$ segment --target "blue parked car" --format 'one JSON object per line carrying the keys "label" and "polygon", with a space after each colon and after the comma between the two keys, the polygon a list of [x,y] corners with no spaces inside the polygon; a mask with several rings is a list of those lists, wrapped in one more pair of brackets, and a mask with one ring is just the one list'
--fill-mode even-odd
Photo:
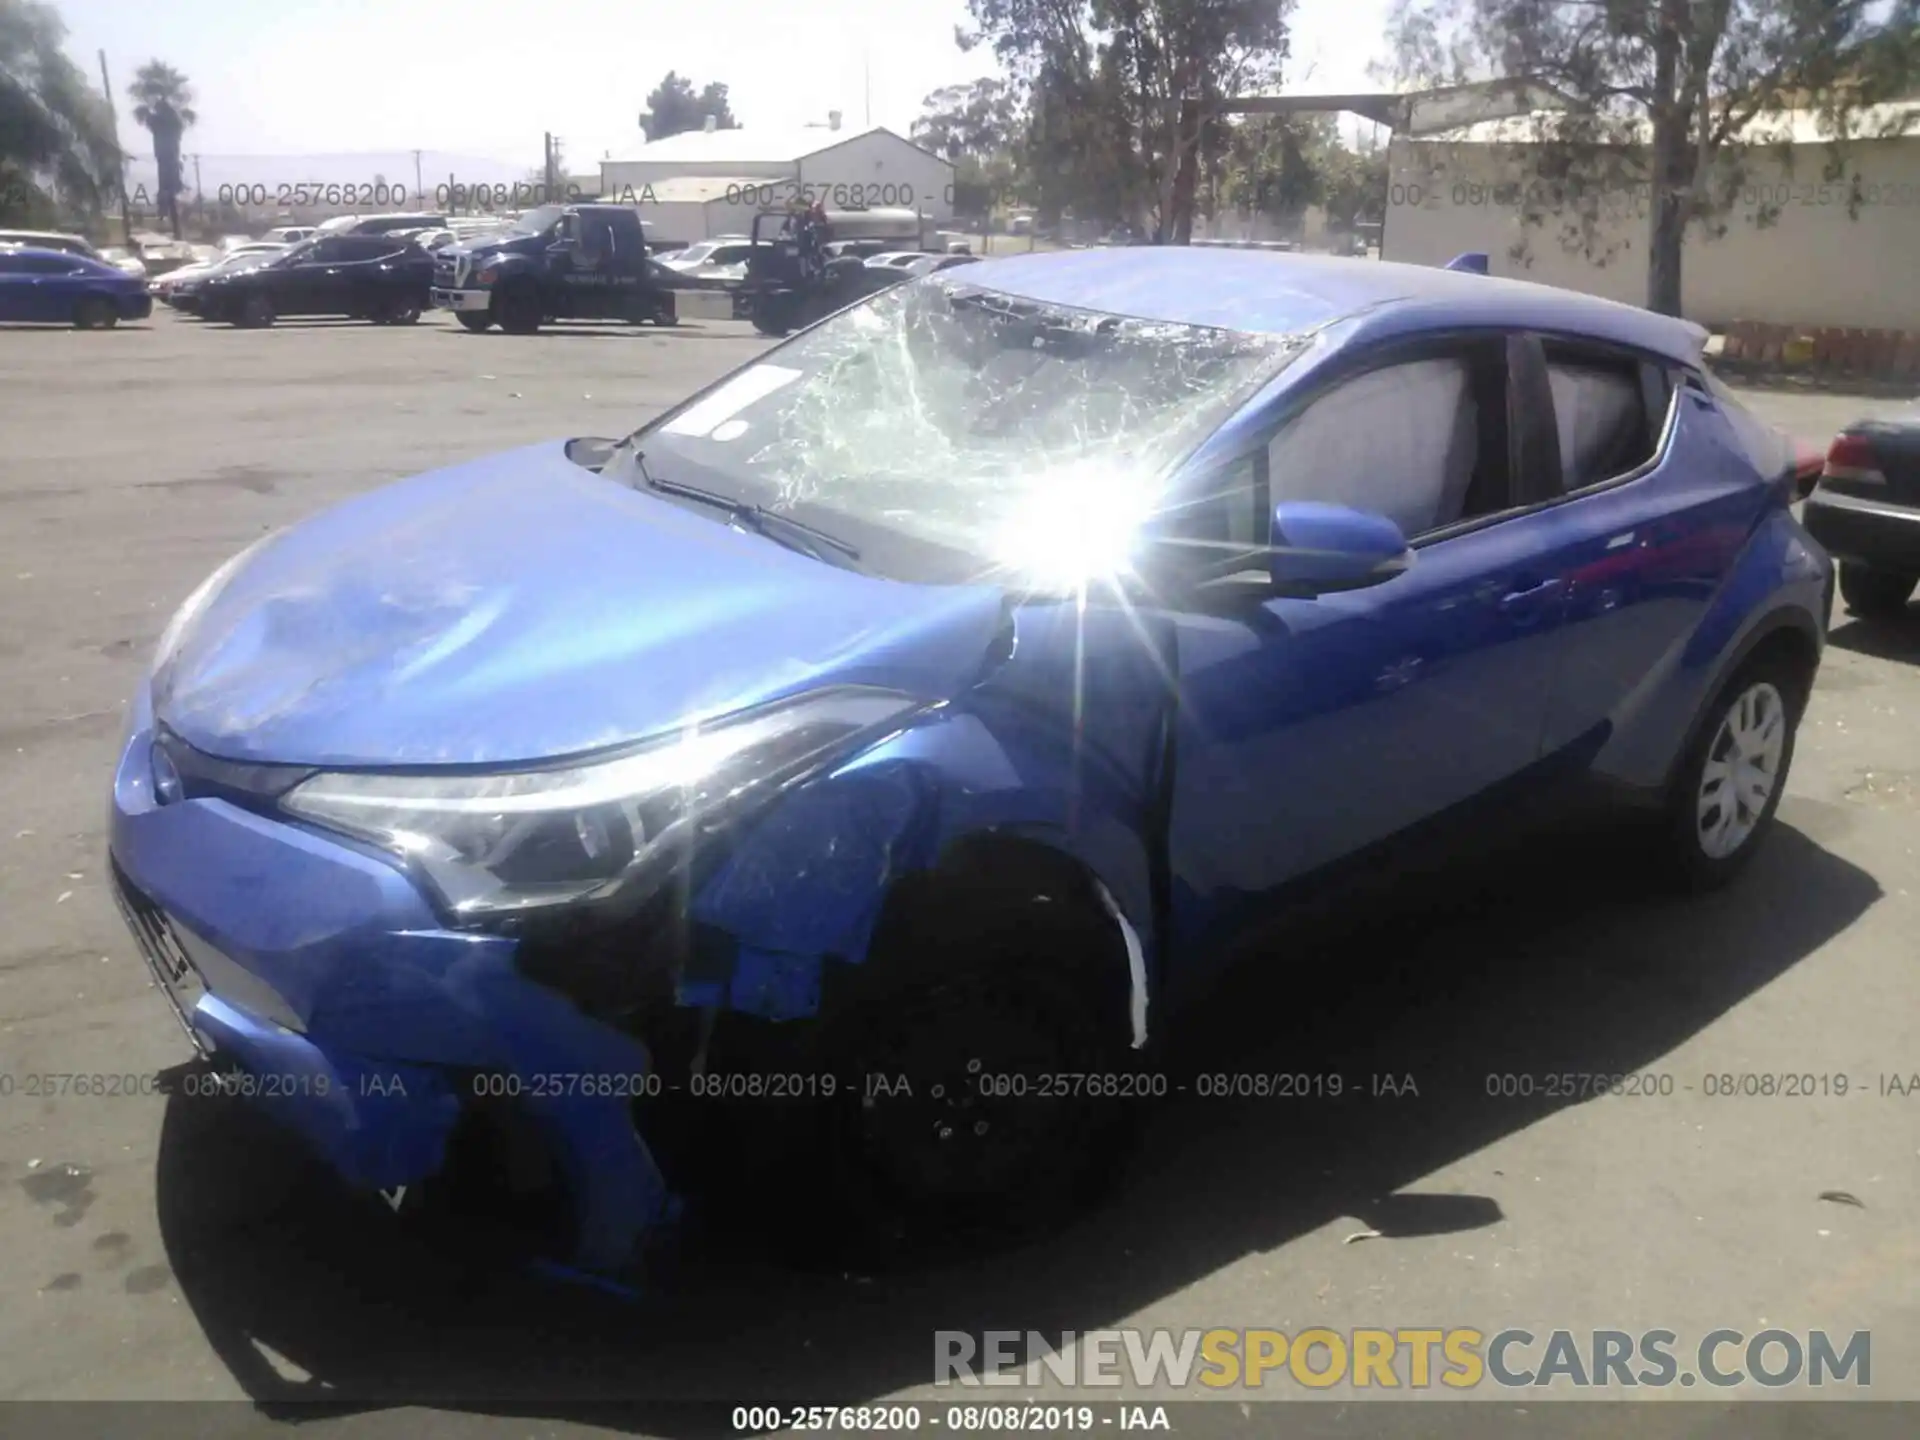
{"label": "blue parked car", "polygon": [[1578,781],[1640,806],[1676,880],[1719,885],[1750,861],[1774,817],[1824,643],[1833,567],[1792,516],[1793,452],[1706,373],[1697,327],[1590,297],[1472,274],[1317,257],[1146,247],[994,259],[891,289],[802,332],[625,438],[558,441],[427,474],[353,499],[234,557],[183,604],[138,695],[112,789],[111,862],[128,920],[193,1043],[348,1180],[406,1211],[450,1193],[512,1192],[520,1233],[575,1266],[618,1271],[706,1166],[766,1161],[781,1200],[830,1194],[839,1213],[944,1231],[987,1217],[1059,1215],[1110,1171],[1135,1099],[1162,1093],[1149,1042],[1269,906],[1444,820]]}
{"label": "blue parked car", "polygon": [[152,306],[144,277],[131,275],[106,262],[73,253],[32,247],[0,247],[0,323],[52,323],[84,329],[111,328],[122,320],[143,320],[151,314]]}

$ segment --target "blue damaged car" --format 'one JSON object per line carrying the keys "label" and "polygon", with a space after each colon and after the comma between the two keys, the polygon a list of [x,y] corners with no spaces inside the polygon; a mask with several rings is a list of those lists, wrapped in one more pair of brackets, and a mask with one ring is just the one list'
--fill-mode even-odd
{"label": "blue damaged car", "polygon": [[218,569],[180,608],[139,691],[112,787],[111,864],[127,919],[194,1046],[355,1185],[405,1210],[459,1183],[506,1195],[530,1244],[570,1266],[619,1272],[714,1158],[774,1157],[779,1206],[822,1195],[843,1213],[943,1231],[994,1215],[1062,1214],[1112,1166],[1136,1098],[1157,1093],[1149,1042],[1269,906],[1444,820],[1578,780],[1642,809],[1668,875],[1695,887],[1724,883],[1751,859],[1774,817],[1825,640],[1834,568],[1792,515],[1794,453],[1706,371],[1698,327],[1598,299],[1469,272],[1294,255],[1136,247],[995,259],[888,290],[798,334],[624,438],[557,440],[378,488],[264,540]]}

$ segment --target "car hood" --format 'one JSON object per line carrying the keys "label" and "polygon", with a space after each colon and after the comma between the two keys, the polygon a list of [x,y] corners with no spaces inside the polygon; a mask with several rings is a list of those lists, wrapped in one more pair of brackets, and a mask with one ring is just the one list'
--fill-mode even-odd
{"label": "car hood", "polygon": [[338,766],[512,764],[592,751],[825,684],[875,684],[940,700],[974,680],[1004,623],[1003,596],[993,587],[927,587],[868,577],[809,558],[711,517],[606,480],[568,460],[563,442],[553,442],[418,476],[352,500],[263,543],[221,581],[154,674],[155,715],[191,746],[229,760]]}
{"label": "car hood", "polygon": [[537,240],[537,236],[499,234],[491,237],[476,237],[463,241],[456,241],[437,250],[436,255],[450,258],[463,257],[471,259],[499,250],[521,251],[527,248],[526,242]]}

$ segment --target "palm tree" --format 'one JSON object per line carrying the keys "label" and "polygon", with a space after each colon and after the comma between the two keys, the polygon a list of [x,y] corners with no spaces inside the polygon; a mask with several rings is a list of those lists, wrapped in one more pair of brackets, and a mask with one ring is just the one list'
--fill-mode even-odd
{"label": "palm tree", "polygon": [[137,123],[151,132],[158,175],[158,203],[161,211],[169,220],[174,238],[180,238],[177,198],[183,189],[181,165],[181,139],[185,130],[194,124],[198,118],[192,107],[193,91],[185,75],[157,58],[140,67],[129,88]]}
{"label": "palm tree", "polygon": [[90,219],[98,214],[103,197],[111,191],[122,158],[114,138],[112,114],[105,100],[61,50],[67,31],[52,7],[36,0],[0,0],[0,223],[33,226],[52,225],[61,212]]}

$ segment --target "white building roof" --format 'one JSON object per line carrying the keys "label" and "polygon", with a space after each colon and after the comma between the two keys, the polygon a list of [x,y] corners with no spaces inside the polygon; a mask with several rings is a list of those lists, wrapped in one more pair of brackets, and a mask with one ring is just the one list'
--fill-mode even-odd
{"label": "white building roof", "polygon": [[912,143],[881,126],[860,130],[807,127],[795,130],[780,130],[740,128],[685,132],[645,144],[602,163],[642,162],[665,163],[705,167],[738,164],[790,164],[869,134],[886,134],[906,145]]}

